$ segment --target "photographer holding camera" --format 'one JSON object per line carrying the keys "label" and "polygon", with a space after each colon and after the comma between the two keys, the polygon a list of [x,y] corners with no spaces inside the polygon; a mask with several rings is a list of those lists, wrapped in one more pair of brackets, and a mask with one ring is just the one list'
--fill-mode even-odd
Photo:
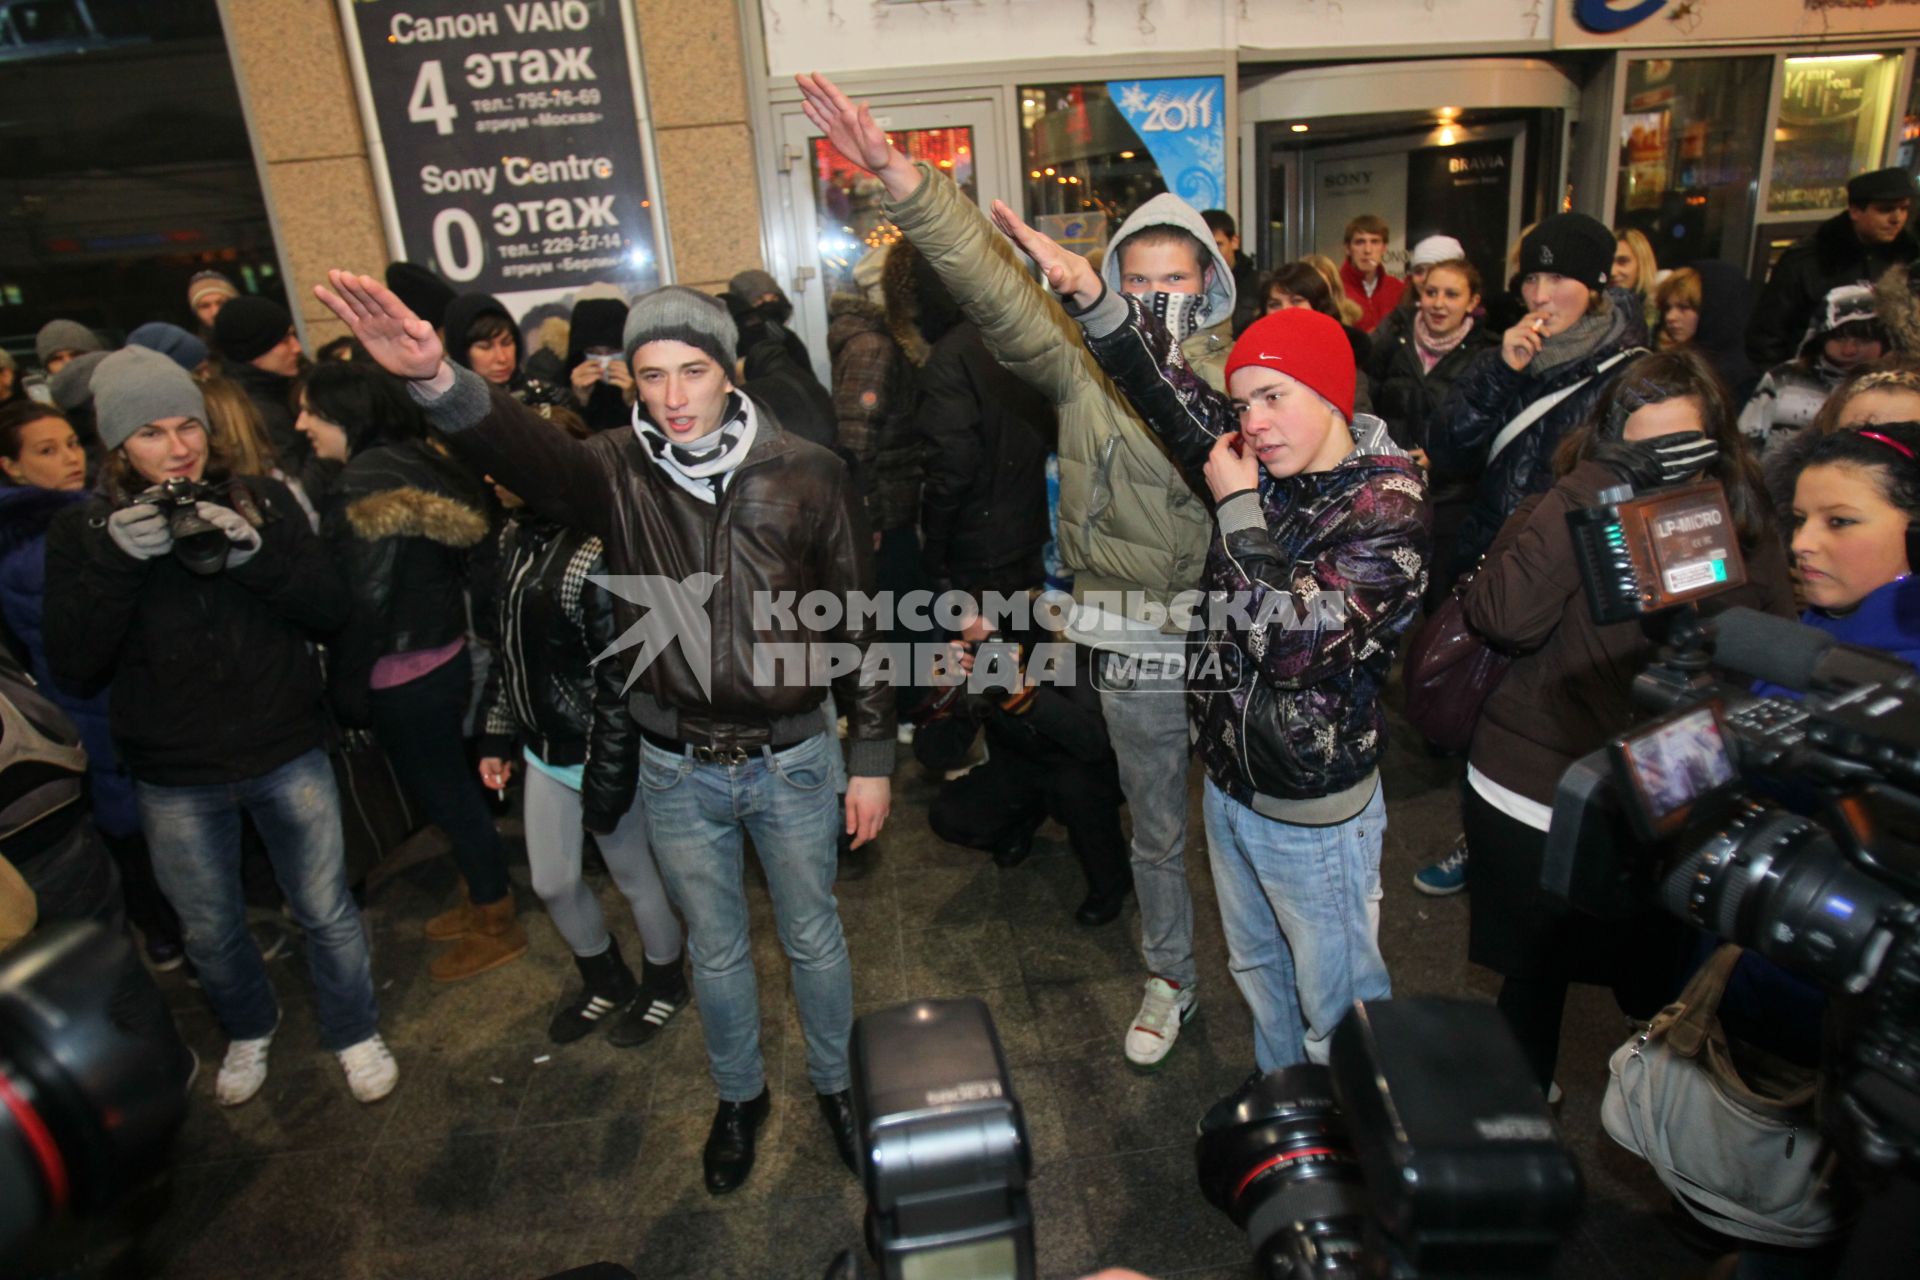
{"label": "photographer holding camera", "polygon": [[1571,913],[1539,887],[1556,785],[1570,764],[1635,723],[1631,681],[1654,656],[1654,643],[1637,624],[1597,625],[1583,591],[1567,514],[1594,503],[1601,491],[1626,481],[1639,490],[1708,476],[1723,483],[1749,569],[1750,585],[1712,599],[1715,609],[1742,604],[1791,617],[1792,599],[1785,560],[1770,523],[1764,488],[1714,373],[1693,353],[1671,352],[1638,358],[1605,387],[1587,423],[1566,440],[1555,459],[1560,478],[1549,492],[1524,503],[1505,523],[1464,598],[1465,620],[1492,645],[1519,655],[1482,709],[1470,752],[1462,822],[1475,867],[1469,957],[1505,977],[1498,1002],[1534,1068],[1540,1088],[1551,1095],[1567,987],[1574,980],[1612,985],[1624,1004],[1637,1005],[1634,976],[1645,974],[1648,1014],[1668,997],[1678,949],[1663,952],[1648,934],[1628,936]]}
{"label": "photographer holding camera", "polygon": [[111,730],[131,774],[161,887],[182,919],[187,953],[230,1043],[215,1092],[223,1105],[243,1104],[261,1088],[279,1011],[264,964],[246,928],[239,864],[242,811],[253,819],[306,940],[322,1043],[340,1059],[355,1097],[369,1103],[392,1091],[398,1070],[379,1035],[367,937],[347,887],[338,793],[323,742],[322,683],[311,640],[346,623],[351,596],[288,488],[266,477],[233,480],[207,438],[203,397],[189,375],[165,355],[129,348],[103,360],[92,380],[100,435],[108,450],[99,495],[62,512],[48,531],[45,642],[54,675],[83,693],[111,685]]}
{"label": "photographer holding camera", "polygon": [[[1081,926],[1098,927],[1118,918],[1133,880],[1119,814],[1123,801],[1116,757],[1101,710],[1092,651],[1038,625],[1017,637],[998,638],[984,618],[974,618],[951,643],[959,670],[972,677],[982,644],[1017,654],[1018,669],[990,688],[963,694],[951,714],[923,725],[915,736],[915,757],[931,770],[943,771],[961,763],[979,732],[986,735],[988,759],[963,775],[944,782],[928,811],[929,826],[942,840],[991,853],[996,866],[1009,869],[1027,860],[1038,829],[1050,815],[1062,824],[1089,889],[1074,918]],[[1045,645],[1048,657],[1068,663],[1033,669],[1037,647]]]}

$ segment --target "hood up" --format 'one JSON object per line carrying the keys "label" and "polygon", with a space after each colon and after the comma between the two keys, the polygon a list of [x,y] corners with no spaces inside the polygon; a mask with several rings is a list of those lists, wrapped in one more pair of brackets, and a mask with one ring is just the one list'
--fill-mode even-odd
{"label": "hood up", "polygon": [[1206,283],[1199,329],[1231,320],[1236,302],[1236,289],[1231,265],[1220,253],[1210,230],[1198,211],[1185,201],[1169,193],[1162,193],[1150,199],[1125,220],[1111,238],[1101,268],[1102,278],[1108,288],[1117,293],[1122,292],[1118,247],[1130,236],[1147,227],[1164,225],[1176,227],[1191,234],[1205,250]]}

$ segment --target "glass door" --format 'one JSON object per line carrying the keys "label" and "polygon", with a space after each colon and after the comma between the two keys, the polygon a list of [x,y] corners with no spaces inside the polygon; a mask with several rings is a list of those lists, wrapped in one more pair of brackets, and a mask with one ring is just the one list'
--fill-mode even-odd
{"label": "glass door", "polygon": [[[864,294],[879,302],[879,271],[886,250],[900,235],[882,209],[884,194],[877,180],[846,160],[797,111],[781,117],[783,174],[795,265],[786,284],[795,305],[795,322],[824,383],[829,381],[827,338],[829,298],[836,294]],[[998,97],[970,97],[944,102],[893,105],[882,99],[870,99],[876,118],[902,153],[926,162],[955,181],[983,209],[994,199],[1009,199],[999,164],[1001,115]]]}

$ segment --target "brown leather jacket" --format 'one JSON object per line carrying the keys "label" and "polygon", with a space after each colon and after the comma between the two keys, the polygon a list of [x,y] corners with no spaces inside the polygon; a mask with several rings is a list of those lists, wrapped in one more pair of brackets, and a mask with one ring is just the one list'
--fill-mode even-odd
{"label": "brown leather jacket", "polygon": [[[465,369],[457,369],[453,389],[425,406],[429,418],[470,465],[500,481],[540,514],[602,538],[610,576],[655,575],[671,579],[703,603],[710,630],[710,673],[705,689],[683,650],[685,631],[668,625],[663,597],[649,588],[640,601],[618,598],[615,608],[619,630],[641,637],[614,661],[633,662],[651,637],[656,650],[631,688],[630,707],[642,727],[664,735],[717,745],[795,742],[827,728],[820,708],[827,690],[782,667],[756,684],[755,656],[758,646],[844,644],[864,652],[878,638],[870,617],[844,610],[840,627],[822,633],[807,628],[794,601],[815,590],[840,598],[872,589],[871,540],[855,502],[849,502],[847,468],[833,453],[783,432],[764,408],[747,401],[757,421],[756,438],[717,505],[691,495],[663,473],[629,428],[615,428],[580,443]],[[848,717],[849,771],[856,776],[888,776],[895,744],[894,690],[882,683],[859,684],[857,671],[833,681],[838,708]],[[769,599],[781,607],[755,611]]]}
{"label": "brown leather jacket", "polygon": [[[1560,479],[1550,492],[1528,500],[1506,521],[1463,600],[1466,621],[1493,644],[1520,655],[1484,704],[1469,754],[1471,765],[1500,785],[1549,806],[1567,766],[1649,716],[1630,701],[1631,680],[1656,657],[1656,647],[1638,622],[1597,626],[1587,603],[1566,521],[1569,511],[1595,502],[1601,489],[1620,482],[1607,466],[1587,460]],[[1779,536],[1770,531],[1757,547],[1743,547],[1748,585],[1701,601],[1700,613],[1709,616],[1731,606],[1746,606],[1788,618],[1795,616],[1787,563]]]}

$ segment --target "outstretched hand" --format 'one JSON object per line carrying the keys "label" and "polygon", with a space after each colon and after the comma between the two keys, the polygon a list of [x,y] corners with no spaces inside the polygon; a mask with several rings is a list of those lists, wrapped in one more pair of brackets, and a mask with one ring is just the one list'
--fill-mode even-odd
{"label": "outstretched hand", "polygon": [[432,380],[440,371],[445,359],[444,346],[431,324],[414,314],[393,292],[375,278],[337,270],[327,272],[330,285],[315,285],[314,294],[352,330],[354,336],[378,364],[394,375],[416,381]]}
{"label": "outstretched hand", "polygon": [[808,119],[847,161],[866,169],[879,178],[893,201],[903,199],[920,186],[921,173],[891,142],[865,103],[856,103],[822,73],[799,73],[795,78],[803,96],[802,109]]}
{"label": "outstretched hand", "polygon": [[996,226],[1039,267],[1048,284],[1057,294],[1070,299],[1081,309],[1090,306],[1101,296],[1102,284],[1088,259],[1067,249],[1030,226],[1004,202],[996,199],[991,204],[991,217]]}

